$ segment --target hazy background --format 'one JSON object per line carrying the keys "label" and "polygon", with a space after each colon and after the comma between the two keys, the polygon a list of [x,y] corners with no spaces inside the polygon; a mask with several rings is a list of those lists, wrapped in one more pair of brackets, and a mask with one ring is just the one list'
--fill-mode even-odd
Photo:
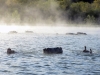
{"label": "hazy background", "polygon": [[36,24],[44,25],[42,24],[52,25],[65,24],[70,26],[72,24],[76,24],[74,25],[80,24],[78,25],[83,24],[81,25],[88,24],[86,25],[90,24],[95,25],[99,25],[100,21],[99,23],[100,17],[99,19],[100,15],[100,7],[99,5],[100,1],[98,0],[0,0],[0,23],[5,23],[10,25],[13,24],[23,25],[27,24],[32,25],[38,25]]}
{"label": "hazy background", "polygon": [[[87,28],[87,27],[91,29],[90,27],[99,27],[100,23],[100,8],[99,3],[100,5],[100,0],[0,0],[0,32],[7,32],[12,30],[21,31],[21,32],[27,30],[35,30],[36,32],[40,30],[47,32],[48,31],[54,32],[56,31],[56,33],[59,31],[63,32],[63,28],[67,27],[66,31],[67,30],[69,29],[67,28],[71,26],[77,30],[77,27],[82,27],[84,29],[83,27]],[[58,29],[56,30],[55,29],[56,25]],[[50,29],[49,30],[47,26],[49,26]],[[62,29],[59,30],[59,28],[60,28]],[[43,28],[44,26],[44,30]]]}
{"label": "hazy background", "polygon": [[0,0],[0,6],[1,4],[0,11],[1,23],[12,24],[20,24],[18,25],[22,24],[26,25],[25,24],[33,25],[42,24],[42,25],[44,24],[63,23],[65,22],[63,16],[62,17],[63,10],[62,12],[59,8],[59,3],[56,2],[58,1],[52,0]]}

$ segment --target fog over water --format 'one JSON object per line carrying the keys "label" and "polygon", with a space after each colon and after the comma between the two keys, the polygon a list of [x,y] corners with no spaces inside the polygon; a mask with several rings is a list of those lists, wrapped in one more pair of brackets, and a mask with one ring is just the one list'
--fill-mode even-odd
{"label": "fog over water", "polygon": [[[82,28],[76,29],[72,28],[61,28],[61,27],[56,29],[57,28],[51,28],[49,27],[48,29],[43,28],[37,28],[35,29],[39,29],[34,32],[41,30],[39,31],[43,31],[45,29],[45,33],[46,33],[46,31],[51,33],[50,29],[51,30],[53,30],[52,33],[57,33],[57,32],[61,33],[65,33],[69,29],[71,32],[82,31],[86,32],[88,35],[67,35],[63,34],[59,35],[54,34],[36,34],[32,33],[28,34],[27,33],[19,34],[0,34],[0,71],[0,75],[99,75],[100,73],[100,35],[96,34],[92,34],[92,35],[89,34],[93,29],[94,28],[88,29],[90,28],[80,29]],[[63,51],[63,53],[61,54],[49,54],[51,55],[45,54],[43,53],[43,49],[49,47],[62,47]],[[87,50],[89,50],[91,48],[93,50],[93,54],[87,53],[83,53],[82,51],[84,50],[84,46],[87,46]],[[5,52],[7,52],[7,48],[9,48],[10,47],[13,51],[14,49],[17,53],[9,55]],[[94,32],[98,32],[99,29],[95,29]],[[89,32],[86,31],[91,31]],[[55,32],[54,31],[55,29]]]}
{"label": "fog over water", "polygon": [[77,27],[73,26],[65,26],[60,24],[60,26],[58,23],[58,26],[50,25],[52,26],[48,25],[50,26],[46,25],[37,25],[33,26],[27,25],[22,26],[20,25],[8,25],[4,24],[3,26],[1,23],[0,28],[0,32],[3,33],[7,33],[11,31],[17,31],[19,33],[24,33],[26,31],[33,31],[35,33],[51,33],[49,34],[53,33],[51,34],[57,34],[55,33],[59,34],[72,33],[83,32],[91,34],[93,33],[94,34],[99,34],[100,28],[100,27],[91,27],[87,26],[89,27],[83,26],[78,26],[80,27],[76,26]]}
{"label": "fog over water", "polygon": [[[0,17],[0,75],[100,75],[100,28],[95,25],[88,24],[86,25],[76,24],[68,22],[66,18],[65,18],[68,14],[63,11],[59,9],[59,4],[53,0],[32,0],[38,2],[36,3],[31,4],[31,0],[29,5],[25,4],[25,5],[15,2],[19,0],[1,0],[0,3],[1,6],[0,11],[1,12]],[[52,54],[48,55],[43,53],[43,49],[46,48],[50,48],[57,47],[62,47],[63,53],[61,54]],[[81,52],[84,50],[84,46],[87,46],[87,50],[90,50],[90,47],[93,51],[93,54],[87,53],[88,54]],[[78,32],[82,32],[88,34],[86,35],[66,35],[66,33],[76,33]],[[17,53],[9,55],[7,53],[7,48],[11,48],[11,49],[16,51]],[[11,31],[15,31],[19,33],[16,34],[7,34]],[[77,19],[77,23],[81,23],[81,18]],[[25,31],[33,31],[33,33],[25,33]]]}
{"label": "fog over water", "polygon": [[[100,73],[100,62],[99,64],[100,58],[100,45],[99,47],[100,41],[100,28],[98,27],[75,26],[70,26],[61,24],[51,25],[48,26],[48,25],[41,24],[41,25],[38,24],[34,26],[28,25],[27,24],[23,26],[19,25],[11,25],[1,24],[0,27],[0,33],[1,31],[0,38],[0,42],[1,40],[0,47],[0,58],[1,62],[0,71],[0,75],[41,75],[99,75]],[[63,51],[63,53],[61,54],[54,54],[48,55],[43,53],[43,49],[50,47],[62,47]],[[89,50],[91,48],[93,50],[93,54],[87,53],[86,54],[82,52],[84,50],[84,46],[87,46],[87,50]],[[66,35],[66,33],[76,33],[79,32],[83,32],[88,34],[86,35]],[[9,55],[6,52],[9,47],[17,52],[17,53]],[[11,31],[16,31],[19,33],[15,34],[7,34],[7,33]],[[33,31],[33,33],[28,33],[30,34],[25,33],[25,31]],[[3,34],[4,32],[5,34]]]}

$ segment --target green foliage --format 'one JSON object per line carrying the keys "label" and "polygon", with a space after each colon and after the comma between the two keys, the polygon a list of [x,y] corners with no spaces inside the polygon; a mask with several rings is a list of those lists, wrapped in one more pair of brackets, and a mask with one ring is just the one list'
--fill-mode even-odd
{"label": "green foliage", "polygon": [[[63,17],[63,21],[64,19],[71,22],[82,21],[82,23],[100,23],[98,22],[100,15],[100,0],[94,0],[94,2],[92,3],[85,2],[81,1],[77,2],[73,2],[73,0],[0,0],[0,18],[4,20],[5,22],[18,23],[32,23],[41,22],[43,20],[48,23],[56,22],[56,20],[62,17]],[[78,19],[81,18],[81,20]],[[60,14],[59,12],[60,10]],[[2,16],[3,15],[5,16]]]}
{"label": "green foliage", "polygon": [[85,20],[86,23],[95,23],[95,17],[93,16],[87,15],[86,19]]}
{"label": "green foliage", "polygon": [[91,4],[86,2],[82,2],[72,3],[70,6],[70,11],[69,15],[71,16],[68,16],[72,18],[72,20],[74,20],[79,19],[76,17],[82,17],[83,21],[81,22],[88,23],[86,22],[91,23],[89,22],[94,23],[98,23],[95,21],[99,19],[100,11],[100,4],[99,6],[100,0],[96,0]]}

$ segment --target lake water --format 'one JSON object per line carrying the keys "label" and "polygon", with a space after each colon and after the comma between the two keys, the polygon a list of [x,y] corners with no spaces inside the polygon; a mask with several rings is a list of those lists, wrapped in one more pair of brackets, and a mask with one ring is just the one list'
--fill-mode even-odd
{"label": "lake water", "polygon": [[[33,33],[29,34],[24,33],[20,34],[0,34],[0,75],[100,75],[100,35],[98,34],[79,35],[75,35],[55,34],[35,34]],[[50,54],[48,55],[43,53],[43,49],[48,47],[62,47],[63,51],[63,54]],[[85,53],[82,52],[84,48],[84,46],[87,46],[88,51],[91,48],[93,50],[93,54]],[[7,48],[9,48],[9,47],[17,52],[18,53],[9,55],[6,52]]]}

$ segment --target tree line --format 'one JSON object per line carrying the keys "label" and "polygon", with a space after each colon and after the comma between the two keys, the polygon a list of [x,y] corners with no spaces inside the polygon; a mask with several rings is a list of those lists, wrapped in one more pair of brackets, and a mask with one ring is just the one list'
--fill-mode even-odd
{"label": "tree line", "polygon": [[99,22],[100,16],[100,0],[0,0],[0,18],[1,22],[5,22],[9,24],[12,23],[23,23],[21,24],[25,23],[34,24],[38,22],[39,23],[49,23],[47,24],[58,22],[77,23],[76,24],[84,23],[82,24],[87,23],[96,24],[100,24],[100,20]]}

